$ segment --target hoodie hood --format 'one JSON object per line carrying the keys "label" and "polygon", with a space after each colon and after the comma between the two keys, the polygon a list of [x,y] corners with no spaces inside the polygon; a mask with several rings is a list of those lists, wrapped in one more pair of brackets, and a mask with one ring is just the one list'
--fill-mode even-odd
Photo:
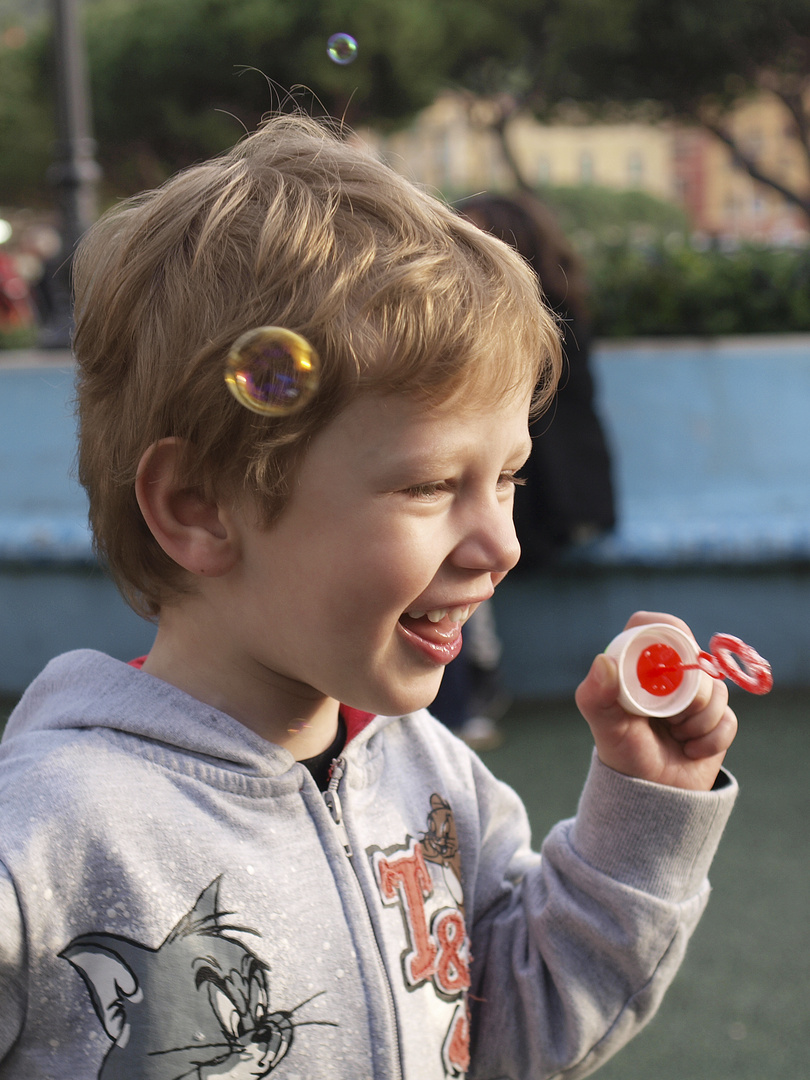
{"label": "hoodie hood", "polygon": [[[296,763],[289,751],[262,738],[229,715],[195,699],[183,691],[132,666],[93,650],[76,650],[53,659],[30,686],[9,719],[0,748],[0,759],[23,751],[26,743],[35,738],[41,753],[44,739],[53,744],[63,741],[61,736],[81,730],[101,728],[139,739],[160,749],[177,752],[205,763],[262,777],[277,776],[287,771]],[[344,709],[351,735],[368,735],[382,725],[384,719]]]}

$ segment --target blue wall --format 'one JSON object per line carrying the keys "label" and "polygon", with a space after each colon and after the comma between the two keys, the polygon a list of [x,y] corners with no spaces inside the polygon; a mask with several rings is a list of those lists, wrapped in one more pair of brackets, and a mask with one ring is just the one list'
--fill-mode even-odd
{"label": "blue wall", "polygon": [[[510,689],[520,697],[570,693],[592,660],[636,608],[673,611],[690,621],[702,645],[715,630],[739,635],[768,657],[780,685],[810,685],[810,451],[810,337],[602,344],[593,357],[599,404],[613,451],[621,522],[618,531],[548,573],[507,579],[496,594],[496,615],[505,646],[504,669]],[[0,353],[0,691],[18,692],[58,651],[91,646],[125,659],[147,651],[155,630],[132,613],[95,565],[87,527],[85,495],[72,477],[74,442],[70,356]]]}
{"label": "blue wall", "polygon": [[69,476],[75,450],[75,424],[72,412],[73,373],[69,366],[42,366],[22,368],[0,367],[0,558],[29,560],[38,558],[87,559],[90,555],[90,539],[86,524],[86,502],[83,491]]}
{"label": "blue wall", "polygon": [[82,646],[100,649],[124,659],[148,652],[155,629],[134,614],[96,565],[86,520],[86,495],[72,476],[75,451],[75,423],[72,410],[73,374],[69,356],[57,354],[0,354],[0,692],[20,692],[54,654]]}
{"label": "blue wall", "polygon": [[649,560],[705,559],[754,561],[775,558],[810,557],[810,338],[787,336],[783,338],[741,338],[712,341],[682,341],[664,345],[646,342],[602,345],[593,357],[600,404],[614,452],[621,524],[614,541],[599,552],[600,559]]}
{"label": "blue wall", "polygon": [[495,596],[496,612],[504,647],[504,668],[511,690],[521,696],[571,693],[591,661],[636,609],[674,612],[687,620],[704,648],[714,632],[728,632],[748,642],[771,662],[779,685],[810,685],[810,337],[789,337],[602,344],[593,356],[599,406],[612,448],[620,521],[615,534],[580,552],[547,573],[507,579]]}

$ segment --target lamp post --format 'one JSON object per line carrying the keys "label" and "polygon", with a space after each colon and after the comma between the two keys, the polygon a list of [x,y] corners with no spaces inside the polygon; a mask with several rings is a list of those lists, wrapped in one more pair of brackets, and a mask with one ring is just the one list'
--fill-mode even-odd
{"label": "lamp post", "polygon": [[49,171],[59,212],[62,247],[53,281],[54,306],[41,340],[45,347],[69,348],[72,329],[71,294],[71,267],[73,254],[79,239],[96,217],[96,186],[101,172],[94,158],[95,143],[91,135],[90,106],[85,49],[78,18],[78,0],[51,0],[56,80],[56,138],[54,162]]}

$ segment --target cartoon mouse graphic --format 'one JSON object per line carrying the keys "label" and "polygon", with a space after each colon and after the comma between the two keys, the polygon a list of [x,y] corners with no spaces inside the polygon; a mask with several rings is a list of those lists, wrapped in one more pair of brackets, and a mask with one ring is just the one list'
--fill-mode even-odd
{"label": "cartoon mouse graphic", "polygon": [[445,884],[462,912],[464,911],[464,901],[461,880],[461,856],[453,812],[449,803],[439,793],[432,793],[430,801],[431,809],[427,819],[428,829],[421,837],[421,844],[425,861],[442,868]]}
{"label": "cartoon mouse graphic", "polygon": [[219,911],[219,881],[218,877],[201,892],[193,908],[183,917],[156,950],[107,932],[77,936],[60,954],[78,971],[88,988],[95,1011],[112,1044],[100,1068],[97,1080],[257,1080],[272,1073],[291,1048],[295,1029],[307,1025],[338,1026],[327,1021],[294,1021],[294,1013],[314,998],[307,999],[291,1011],[269,1011],[268,966],[228,932],[258,934],[253,930],[220,921],[234,913]]}

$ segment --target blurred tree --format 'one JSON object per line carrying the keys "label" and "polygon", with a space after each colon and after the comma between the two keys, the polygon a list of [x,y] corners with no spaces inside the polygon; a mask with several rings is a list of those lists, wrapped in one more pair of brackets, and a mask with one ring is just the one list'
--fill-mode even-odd
{"label": "blurred tree", "polygon": [[[518,58],[521,20],[538,7],[537,0],[347,0],[171,0],[95,0],[87,12],[87,33],[99,154],[107,176],[126,189],[151,184],[177,168],[231,145],[244,128],[253,129],[265,112],[296,102],[312,112],[346,118],[350,124],[372,121],[383,124],[404,120],[431,102],[453,68],[469,69],[486,49]],[[358,61],[344,67],[327,58],[326,40],[334,32],[351,33],[359,43]]]}
{"label": "blurred tree", "polygon": [[[777,177],[763,176],[758,162],[732,139],[726,121],[730,105],[755,88],[768,88],[784,101],[796,137],[810,163],[810,2],[804,0],[544,0],[170,0],[84,0],[97,138],[102,166],[115,195],[154,183],[178,167],[225,148],[269,110],[296,100],[307,109],[346,118],[349,124],[403,122],[449,85],[493,98],[500,104],[495,126],[509,155],[508,122],[522,110],[548,119],[562,105],[578,102],[592,115],[610,115],[617,103],[630,111],[645,102],[646,116],[673,116],[703,122],[725,140],[742,166],[810,213],[808,192],[784,190]],[[15,153],[27,138],[45,139],[42,116],[50,101],[45,86],[29,94],[25,82],[49,69],[48,19],[41,19],[41,29],[18,54],[19,73],[0,74],[0,92],[11,82],[7,110],[34,108],[37,116],[0,122],[0,155],[11,169],[32,167],[35,157]],[[337,30],[352,34],[360,44],[357,61],[344,67],[328,60],[325,40]],[[5,18],[9,8],[29,9],[34,0],[2,0]]]}
{"label": "blurred tree", "polygon": [[[297,104],[311,112],[346,118],[348,123],[400,123],[431,102],[453,69],[472,69],[488,48],[503,57],[520,58],[521,25],[539,7],[536,0],[333,0],[116,0],[83,0],[98,152],[111,196],[156,183],[176,169],[230,146],[245,128],[253,129],[265,112]],[[52,74],[51,24],[47,12],[34,24],[35,13],[27,0],[0,0],[0,28],[8,19],[27,25],[28,43],[19,51],[31,92],[20,92],[39,109],[49,110]],[[339,30],[354,35],[359,44],[359,60],[345,67],[327,58],[327,38]],[[1,141],[0,154],[11,144]]]}
{"label": "blurred tree", "polygon": [[648,119],[666,117],[703,124],[728,146],[737,164],[757,180],[773,188],[810,217],[810,190],[788,187],[780,177],[764,169],[753,153],[737,141],[728,122],[732,107],[749,94],[767,89],[778,97],[786,108],[786,128],[800,147],[804,161],[810,166],[810,3],[806,0],[635,0],[553,0],[540,26],[528,24],[521,64],[508,68],[494,52],[474,69],[458,72],[459,80],[473,92],[493,97],[500,107],[492,122],[520,187],[528,185],[510,151],[507,133],[510,120],[519,112],[530,111],[543,118],[552,117],[561,104],[575,102],[587,107],[589,115],[616,115],[616,105],[639,111]]}
{"label": "blurred tree", "polygon": [[23,26],[11,19],[0,31],[0,205],[34,205],[47,203],[49,193],[44,177],[50,164],[54,132],[50,104],[38,86],[35,72],[26,49],[27,36]]}

